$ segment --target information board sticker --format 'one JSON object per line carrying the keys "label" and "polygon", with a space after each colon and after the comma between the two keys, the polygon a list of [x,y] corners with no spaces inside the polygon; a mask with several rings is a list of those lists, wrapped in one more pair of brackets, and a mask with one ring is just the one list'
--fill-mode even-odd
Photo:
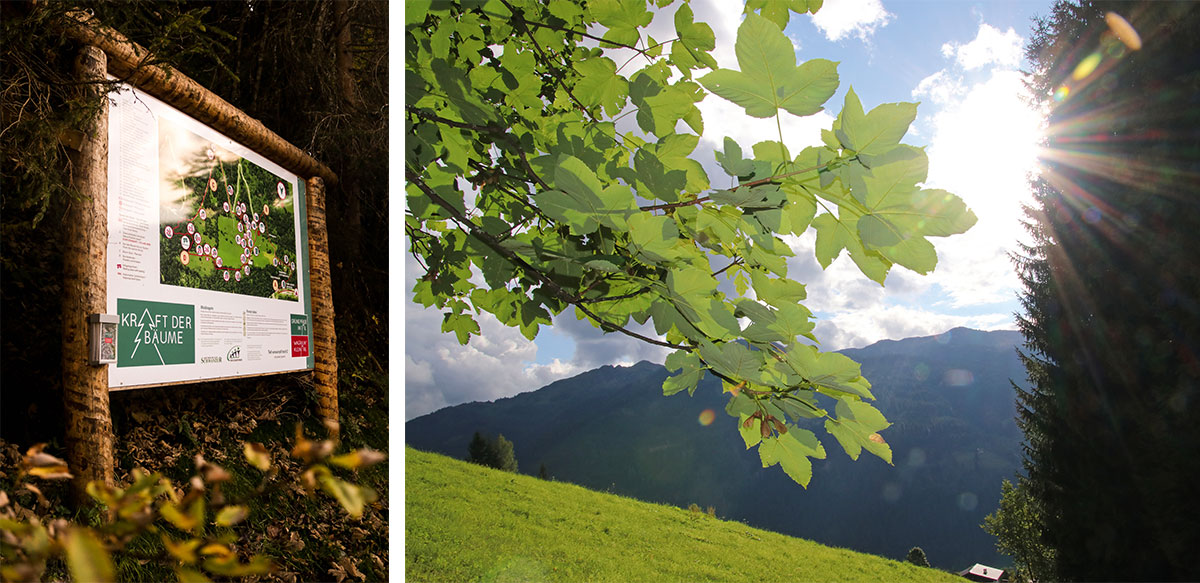
{"label": "information board sticker", "polygon": [[[107,303],[109,311],[120,318],[117,362],[109,365],[109,388],[118,389],[313,369],[310,285],[307,268],[309,262],[302,178],[170,106],[134,88],[123,86],[110,95],[109,150]],[[254,230],[246,228],[247,209],[264,209]],[[304,342],[297,343],[296,325],[301,316],[305,321]]]}

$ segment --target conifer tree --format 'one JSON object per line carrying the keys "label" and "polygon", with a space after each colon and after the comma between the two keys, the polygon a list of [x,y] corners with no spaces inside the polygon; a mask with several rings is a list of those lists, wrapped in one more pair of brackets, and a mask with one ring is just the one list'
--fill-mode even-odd
{"label": "conifer tree", "polygon": [[1029,85],[1049,112],[1046,151],[1027,225],[1033,241],[1016,260],[1025,288],[1019,325],[1026,338],[1024,356],[1032,388],[1019,394],[1019,422],[1026,435],[1028,490],[1044,510],[1042,541],[1057,553],[1052,578],[1064,580],[1197,580],[1200,567],[1190,556],[1200,543],[1200,524],[1191,476],[1200,474],[1196,451],[1200,444],[1200,302],[1200,256],[1195,251],[1200,235],[1200,204],[1195,197],[1200,155],[1200,109],[1196,105],[1200,76],[1194,56],[1200,46],[1194,31],[1200,28],[1200,6],[1194,3],[1122,2],[1057,2],[1050,16],[1038,21],[1027,54],[1034,68]]}
{"label": "conifer tree", "polygon": [[483,437],[480,432],[475,432],[471,442],[468,447],[468,456],[467,461],[491,467],[492,463],[492,449],[487,439]]}

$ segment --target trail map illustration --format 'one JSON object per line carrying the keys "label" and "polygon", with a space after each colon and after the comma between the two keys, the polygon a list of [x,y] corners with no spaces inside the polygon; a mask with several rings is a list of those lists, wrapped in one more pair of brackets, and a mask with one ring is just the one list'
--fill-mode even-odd
{"label": "trail map illustration", "polygon": [[165,118],[159,118],[159,165],[160,185],[159,226],[161,283],[170,285],[252,296],[297,301],[297,268],[293,185],[277,175],[202,138]]}

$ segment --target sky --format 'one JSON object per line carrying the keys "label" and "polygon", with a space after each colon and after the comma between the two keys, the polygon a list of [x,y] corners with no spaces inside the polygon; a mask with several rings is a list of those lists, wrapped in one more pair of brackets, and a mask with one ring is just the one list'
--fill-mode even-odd
{"label": "sky", "polygon": [[[967,234],[933,239],[940,260],[934,272],[923,276],[895,266],[882,287],[863,276],[844,253],[823,271],[813,256],[814,234],[787,240],[797,256],[789,258],[789,277],[807,285],[806,307],[813,311],[822,350],[862,347],[881,340],[938,334],[959,325],[982,330],[1015,329],[1019,284],[1008,255],[1025,236],[1020,226],[1021,204],[1029,201],[1028,174],[1034,170],[1041,117],[1027,107],[1022,83],[1023,51],[1034,16],[1049,14],[1050,0],[968,2],[957,0],[826,0],[818,15],[794,15],[785,32],[796,48],[797,62],[820,57],[839,62],[841,85],[824,112],[784,123],[785,141],[792,152],[820,142],[819,130],[829,128],[851,85],[867,110],[885,102],[920,102],[917,118],[902,142],[926,148],[931,167],[924,187],[946,189],[962,197],[980,220]],[[643,360],[661,363],[668,351],[622,335],[604,334],[566,309],[531,342],[516,329],[504,327],[487,313],[476,317],[483,333],[465,346],[441,331],[441,312],[412,303],[411,287],[422,272],[403,245],[392,253],[393,273],[404,273],[396,294],[402,297],[403,341],[394,346],[392,363],[403,362],[405,420],[456,404],[509,397],[605,365],[628,365]],[[747,151],[754,143],[778,137],[774,121],[747,118],[738,106],[711,95],[700,104],[706,131],[693,157],[704,165],[716,187],[723,176],[711,153],[729,135]],[[725,0],[693,0],[696,20],[710,24],[716,37],[715,58],[722,67],[738,68],[733,51],[742,3]],[[672,7],[657,15],[648,33],[656,38],[673,37]]]}

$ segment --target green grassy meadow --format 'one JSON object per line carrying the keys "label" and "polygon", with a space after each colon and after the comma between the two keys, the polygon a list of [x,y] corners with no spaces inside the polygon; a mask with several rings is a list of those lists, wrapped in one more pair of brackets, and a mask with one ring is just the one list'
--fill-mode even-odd
{"label": "green grassy meadow", "polygon": [[723,521],[698,512],[591,491],[578,486],[500,471],[405,447],[405,575],[409,581],[851,581],[961,581],[956,575],[752,528],[738,522]]}

